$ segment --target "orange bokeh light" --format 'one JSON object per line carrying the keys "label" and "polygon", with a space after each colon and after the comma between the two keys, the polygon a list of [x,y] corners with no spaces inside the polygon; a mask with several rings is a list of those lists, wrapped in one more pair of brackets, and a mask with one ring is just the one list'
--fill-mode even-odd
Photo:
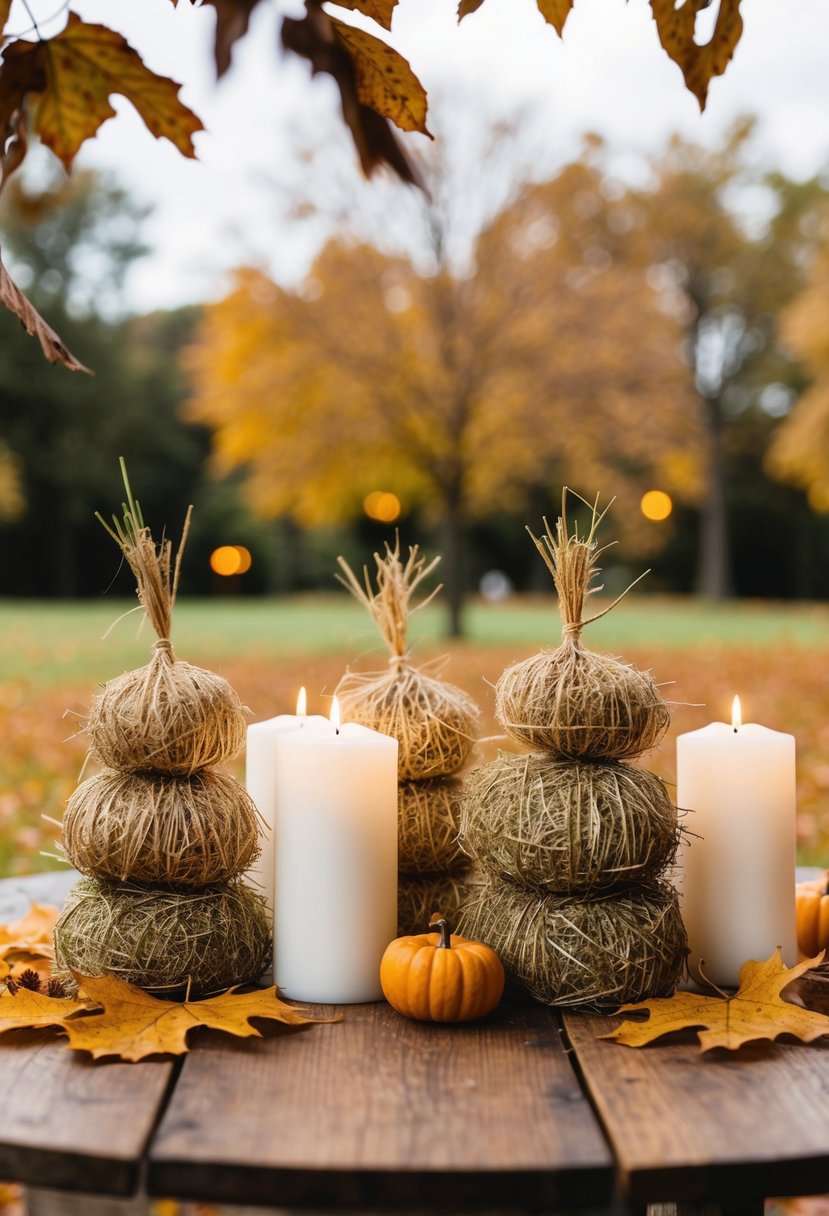
{"label": "orange bokeh light", "polygon": [[672,500],[668,494],[660,490],[650,490],[643,495],[640,504],[640,509],[643,515],[649,520],[657,522],[663,521],[671,515],[673,508]]}
{"label": "orange bokeh light", "polygon": [[214,573],[223,577],[245,574],[252,566],[252,557],[249,550],[243,546],[234,546],[226,545],[219,547],[213,551],[210,557],[210,565]]}
{"label": "orange bokeh light", "polygon": [[390,492],[377,490],[370,493],[365,497],[363,504],[365,514],[370,518],[378,522],[389,523],[396,521],[400,516],[402,509],[402,505],[398,496]]}

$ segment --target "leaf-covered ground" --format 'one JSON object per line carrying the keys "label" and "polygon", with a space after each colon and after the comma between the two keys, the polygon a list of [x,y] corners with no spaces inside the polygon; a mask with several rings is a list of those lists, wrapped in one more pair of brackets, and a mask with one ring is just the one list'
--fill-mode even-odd
{"label": "leaf-covered ground", "polygon": [[[669,781],[675,777],[674,742],[677,734],[728,716],[733,693],[741,693],[745,719],[794,733],[797,739],[799,860],[805,864],[829,863],[829,644],[820,649],[792,644],[743,646],[706,641],[678,648],[639,644],[625,649],[624,659],[651,669],[673,705],[673,722],[664,743],[643,762]],[[43,816],[59,820],[66,799],[74,788],[84,763],[85,743],[78,724],[96,688],[92,679],[50,683],[33,674],[0,684],[0,875],[20,874],[55,866],[55,829]],[[334,654],[264,660],[250,655],[213,664],[232,681],[255,720],[291,710],[301,683],[308,687],[310,712],[327,712],[330,696],[350,656]],[[451,645],[421,647],[419,659],[446,657],[444,676],[468,690],[483,708],[483,735],[497,736],[493,686],[504,666],[533,652],[525,642],[488,646],[463,642]],[[491,739],[480,746],[478,756],[488,759],[499,746],[512,747],[508,741]],[[361,660],[361,667],[381,666],[383,657],[375,653]],[[189,660],[210,666],[211,654],[188,652]],[[242,756],[233,765],[238,776],[244,775]]]}

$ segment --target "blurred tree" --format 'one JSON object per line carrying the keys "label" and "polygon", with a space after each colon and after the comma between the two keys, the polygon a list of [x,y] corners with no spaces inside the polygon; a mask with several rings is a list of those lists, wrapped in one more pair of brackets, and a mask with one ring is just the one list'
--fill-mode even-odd
{"label": "blurred tree", "polygon": [[39,304],[45,300],[67,334],[82,337],[87,349],[95,351],[96,377],[67,378],[44,360],[10,315],[4,314],[0,326],[0,431],[14,469],[21,504],[14,518],[0,522],[0,589],[6,593],[71,595],[101,589],[117,567],[102,531],[93,518],[94,509],[121,501],[117,457],[125,454],[150,516],[177,527],[207,454],[206,432],[180,422],[174,410],[183,388],[174,352],[192,328],[196,309],[120,323],[103,317],[98,308],[113,316],[118,306],[117,291],[131,262],[142,252],[139,233],[142,215],[110,181],[82,173],[69,182],[34,189],[22,178],[12,183],[3,198],[3,223],[9,249],[15,253],[17,274],[32,283],[32,296]]}
{"label": "blurred tree", "polygon": [[777,336],[778,315],[802,286],[804,271],[818,238],[817,217],[829,194],[820,176],[799,183],[763,170],[754,159],[751,143],[754,121],[742,118],[732,128],[719,148],[705,148],[675,135],[663,153],[651,163],[651,180],[644,188],[628,191],[630,240],[637,240],[651,279],[685,330],[685,356],[692,371],[707,430],[706,490],[702,505],[696,588],[703,595],[720,598],[734,590],[728,528],[728,434],[754,411],[772,420],[790,405],[799,374]]}
{"label": "blurred tree", "polygon": [[548,483],[554,461],[588,494],[594,486],[639,487],[645,473],[681,495],[692,495],[698,484],[693,456],[698,437],[686,371],[679,357],[679,329],[627,251],[621,203],[606,196],[600,167],[588,161],[567,166],[547,184],[529,186],[483,229],[463,270],[450,264],[439,205],[430,211],[433,261],[430,273],[419,272],[408,258],[389,256],[364,243],[329,241],[300,290],[287,292],[255,270],[240,271],[232,295],[207,309],[188,361],[194,385],[187,416],[214,427],[216,448],[224,466],[248,468],[252,500],[260,511],[310,524],[357,516],[369,491],[389,488],[407,505],[425,503],[441,521],[451,629],[459,632],[462,595],[462,533],[469,520],[523,503],[533,486]]}

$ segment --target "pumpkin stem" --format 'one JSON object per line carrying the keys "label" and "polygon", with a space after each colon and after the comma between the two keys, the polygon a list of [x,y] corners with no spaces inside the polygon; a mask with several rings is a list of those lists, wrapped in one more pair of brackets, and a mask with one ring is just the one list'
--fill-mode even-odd
{"label": "pumpkin stem", "polygon": [[430,923],[430,929],[439,930],[440,938],[436,948],[451,948],[451,933],[449,925],[445,918],[440,918]]}

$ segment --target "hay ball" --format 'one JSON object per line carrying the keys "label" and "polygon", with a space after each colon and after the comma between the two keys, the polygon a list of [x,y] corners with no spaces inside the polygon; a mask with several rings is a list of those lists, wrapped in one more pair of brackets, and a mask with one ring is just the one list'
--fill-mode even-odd
{"label": "hay ball", "polygon": [[593,653],[568,640],[555,650],[542,652],[506,669],[496,685],[496,717],[507,732],[514,738],[534,750],[545,750],[565,758],[624,759],[634,757],[658,744],[671,720],[668,708],[652,677],[610,656]]}
{"label": "hay ball", "polygon": [[470,895],[482,881],[480,874],[474,867],[451,874],[422,875],[418,877],[401,876],[398,885],[398,936],[427,932],[431,920],[442,915],[454,930],[457,925],[461,908]]}
{"label": "hay ball", "polygon": [[236,755],[244,744],[246,732],[245,712],[237,695],[225,678],[172,657],[169,648],[157,648],[150,663],[108,682],[93,704],[87,726],[93,756],[107,767],[127,771],[153,771],[188,775],[204,767],[221,765]]}
{"label": "hay ball", "polygon": [[400,872],[405,875],[449,871],[465,858],[458,841],[462,783],[457,780],[436,779],[401,784],[399,788],[398,811],[398,863]]}
{"label": "hay ball", "polygon": [[509,976],[536,998],[549,1005],[606,1008],[672,993],[684,972],[687,944],[676,892],[667,882],[652,881],[596,897],[565,896],[539,893],[493,877],[477,888],[466,902],[456,931],[490,945],[500,957]]}
{"label": "hay ball", "polygon": [[70,798],[63,823],[62,844],[69,862],[83,873],[142,883],[166,883],[195,888],[225,881],[244,872],[259,853],[259,821],[255,805],[242,786],[230,776],[215,770],[203,770],[188,778],[158,774],[149,775],[107,770],[83,782]]}
{"label": "hay ball", "polygon": [[465,781],[460,837],[462,847],[467,854],[497,874],[545,891],[562,893],[605,889],[657,875],[674,860],[681,835],[676,810],[663,781],[649,772],[620,763],[596,764],[554,760],[546,752],[520,755],[501,753],[495,760],[472,771]]}
{"label": "hay ball", "polygon": [[271,954],[270,919],[263,899],[239,881],[191,891],[118,884],[86,877],[72,888],[54,930],[57,974],[71,968],[82,974],[96,976],[108,973],[159,995],[178,996],[185,992],[189,982],[192,995],[206,995],[255,979],[269,966]]}
{"label": "hay ball", "polygon": [[397,739],[399,743],[399,781],[406,781],[452,775],[462,768],[474,743],[479,713],[474,701],[462,690],[402,661],[382,673],[345,673],[336,690],[344,720],[356,722]]}

